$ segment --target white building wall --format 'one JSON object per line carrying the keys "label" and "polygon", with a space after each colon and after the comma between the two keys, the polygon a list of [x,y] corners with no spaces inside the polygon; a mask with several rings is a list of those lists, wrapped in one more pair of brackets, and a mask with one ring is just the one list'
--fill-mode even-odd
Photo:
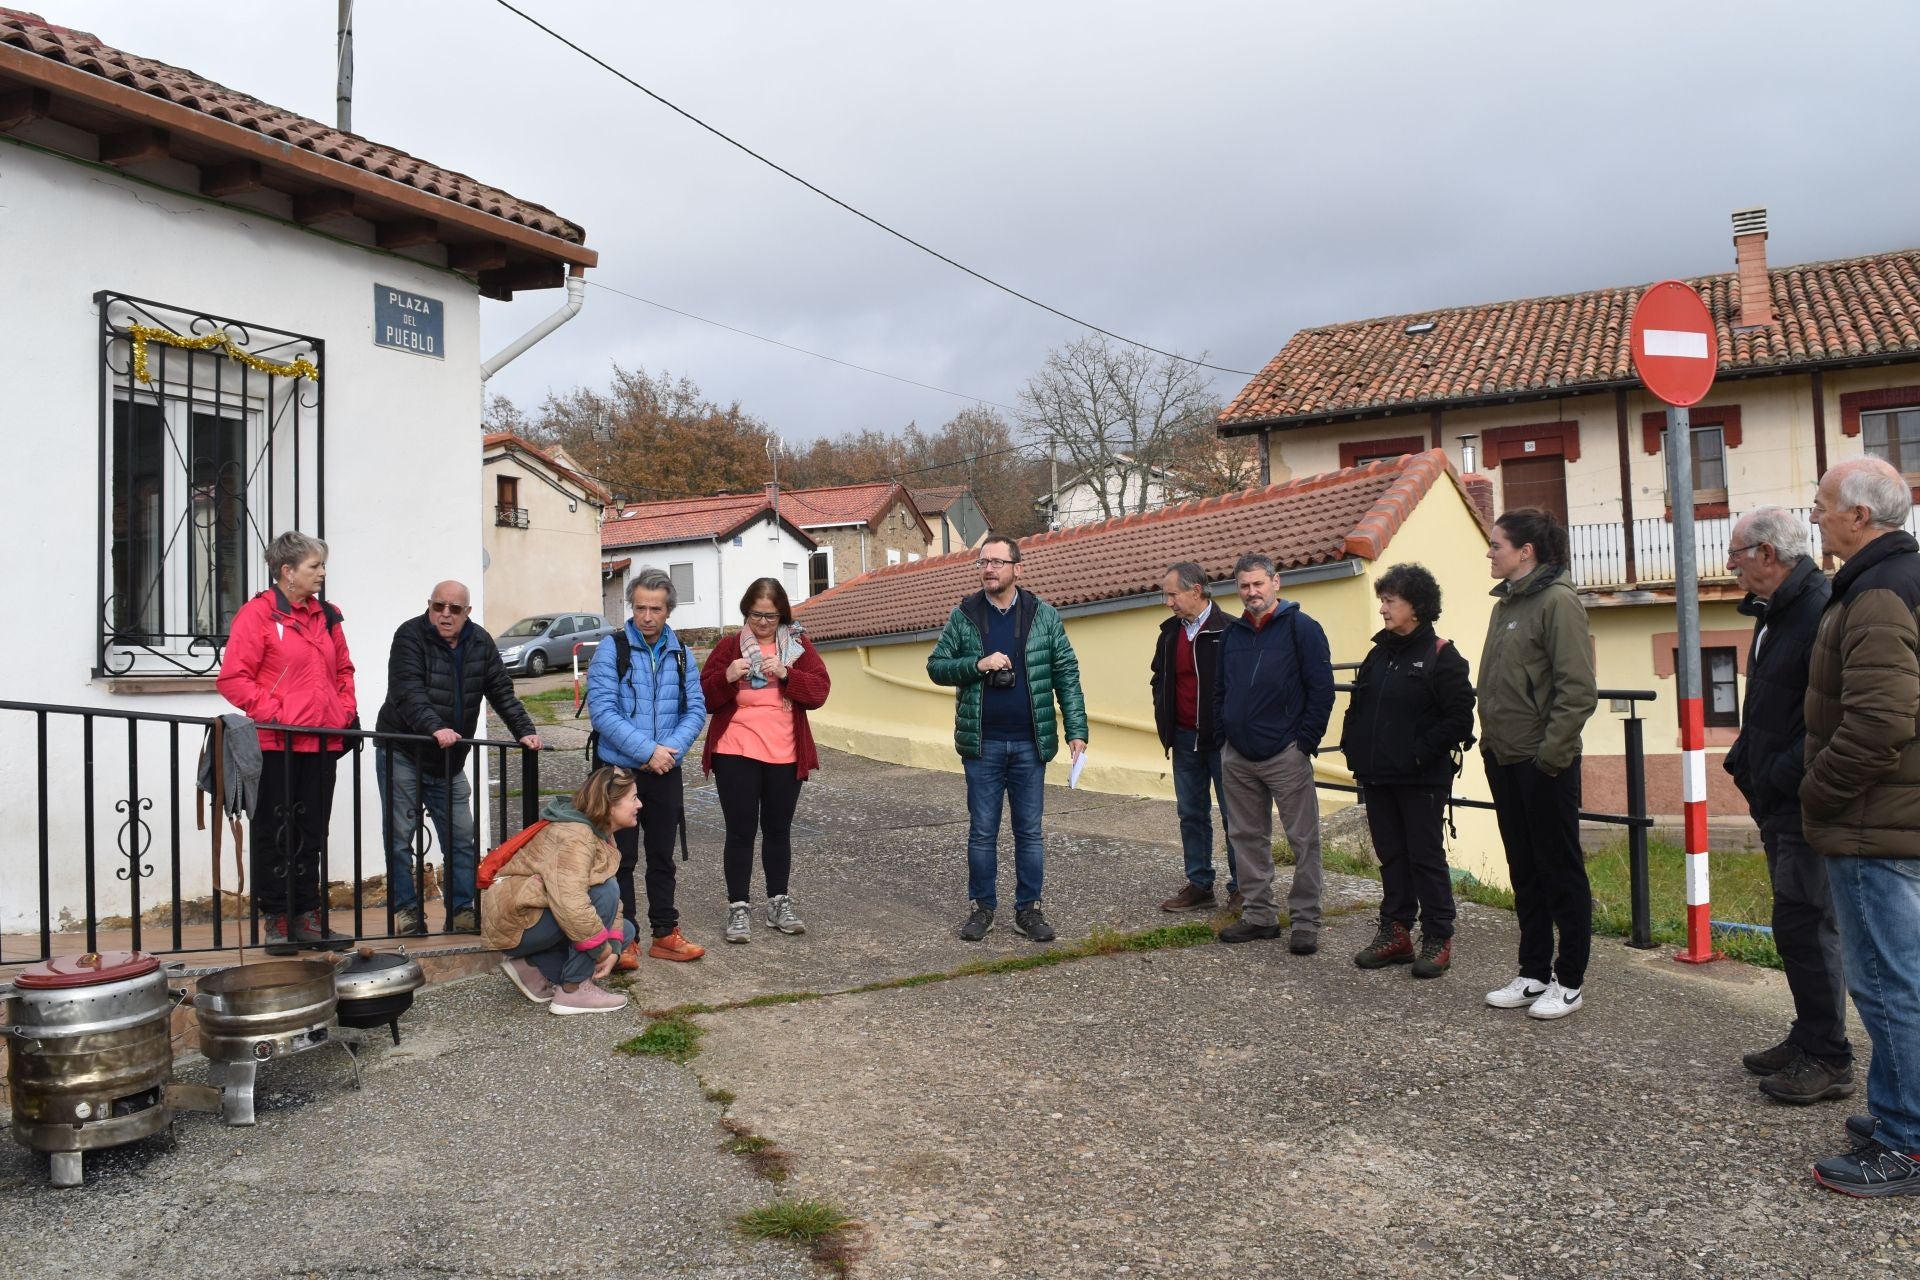
{"label": "white building wall", "polygon": [[[386,654],[394,627],[421,607],[434,581],[455,576],[482,591],[481,548],[470,517],[482,460],[474,442],[481,403],[478,294],[466,279],[411,259],[348,244],[276,220],[157,189],[121,175],[16,145],[0,145],[0,242],[8,246],[8,285],[0,294],[0,424],[10,444],[6,580],[17,624],[0,630],[0,699],[200,716],[231,710],[204,680],[164,694],[119,694],[91,674],[103,604],[98,598],[101,332],[92,295],[103,289],[323,340],[325,536],[330,545],[328,596],[340,607],[356,663],[360,719],[370,728],[385,693]],[[0,929],[37,928],[36,750],[32,715],[0,710]],[[49,721],[52,913],[81,910],[84,894],[79,725],[55,716]],[[115,845],[126,789],[125,726],[101,721],[96,739],[96,887],[101,914],[123,913],[128,891]],[[433,359],[373,345],[373,286],[378,281],[445,303],[445,357]],[[168,882],[175,828],[164,789],[148,795],[154,874],[141,891],[148,905]],[[206,833],[193,831],[192,791],[185,789],[181,840],[182,891],[197,896],[210,890]],[[338,878],[351,872],[350,764],[342,767],[329,873]],[[167,756],[165,730],[148,727],[138,745],[145,766]],[[197,729],[183,734],[181,771],[190,776],[199,744]],[[375,825],[365,835],[368,872],[379,869]],[[264,568],[252,566],[248,584],[264,584]],[[307,506],[304,531],[322,533]],[[369,799],[374,789],[369,763],[362,781]]]}
{"label": "white building wall", "polygon": [[[637,570],[651,565],[668,571],[676,562],[693,565],[694,590],[690,599],[683,593],[669,622],[675,629],[682,631],[740,625],[739,597],[750,582],[764,576],[778,577],[787,587],[791,602],[796,605],[807,597],[807,548],[782,526],[776,538],[769,538],[769,526],[760,523],[741,533],[736,539],[707,540],[624,549],[608,548],[605,553],[606,560],[631,558],[632,563],[623,575],[628,584]],[[787,566],[797,566],[795,573],[787,573]]]}

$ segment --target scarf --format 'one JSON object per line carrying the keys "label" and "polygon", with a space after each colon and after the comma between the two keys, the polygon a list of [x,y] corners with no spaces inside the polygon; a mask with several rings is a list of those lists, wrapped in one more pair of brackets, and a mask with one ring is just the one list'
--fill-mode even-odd
{"label": "scarf", "polygon": [[[797,622],[776,628],[775,655],[780,666],[790,667],[802,652],[800,637],[805,634],[805,626]],[[769,682],[763,670],[764,654],[759,642],[749,630],[743,633],[742,648],[750,664],[748,679],[749,686],[756,689],[765,687]]]}

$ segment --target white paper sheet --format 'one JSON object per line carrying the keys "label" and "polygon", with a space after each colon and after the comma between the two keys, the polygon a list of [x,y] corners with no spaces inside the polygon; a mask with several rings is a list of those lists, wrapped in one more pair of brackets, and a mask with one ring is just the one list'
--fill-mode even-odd
{"label": "white paper sheet", "polygon": [[1084,750],[1074,761],[1071,767],[1068,786],[1076,789],[1088,755]]}

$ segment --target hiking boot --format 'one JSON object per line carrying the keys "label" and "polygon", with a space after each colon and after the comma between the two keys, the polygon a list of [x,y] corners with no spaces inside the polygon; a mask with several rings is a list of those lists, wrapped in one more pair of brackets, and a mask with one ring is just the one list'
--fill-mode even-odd
{"label": "hiking boot", "polygon": [[1583,1006],[1582,990],[1578,988],[1565,988],[1556,980],[1549,983],[1544,993],[1528,1007],[1528,1015],[1534,1019],[1553,1020],[1568,1016]]}
{"label": "hiking boot", "polygon": [[1317,931],[1303,928],[1293,928],[1289,938],[1289,951],[1296,956],[1309,956],[1317,953],[1318,949]]}
{"label": "hiking boot", "polygon": [[1014,931],[1034,941],[1044,943],[1053,941],[1057,937],[1055,930],[1046,921],[1038,904],[1016,910],[1013,926]]}
{"label": "hiking boot", "polygon": [[682,962],[699,960],[705,953],[704,948],[685,939],[679,927],[675,926],[668,934],[654,937],[648,953],[651,957]]}
{"label": "hiking boot", "polygon": [[994,909],[975,902],[968,917],[959,930],[959,938],[964,941],[975,942],[981,941],[994,926]]}
{"label": "hiking boot", "polygon": [[617,959],[615,965],[615,972],[634,972],[638,970],[640,963],[640,959],[637,941],[627,943]]}
{"label": "hiking boot", "polygon": [[498,966],[528,1000],[540,1004],[545,1004],[552,1000],[556,989],[554,985],[546,980],[536,967],[523,958],[503,958]]}
{"label": "hiking boot", "polygon": [[448,920],[446,932],[456,934],[478,934],[480,931],[475,910],[471,908],[463,908],[452,913]]}
{"label": "hiking boot", "polygon": [[732,944],[746,944],[750,942],[750,921],[751,917],[750,904],[745,901],[729,902],[728,909],[728,918],[723,937],[726,942]]}
{"label": "hiking boot", "polygon": [[1415,957],[1414,943],[1405,924],[1395,921],[1381,924],[1373,940],[1353,957],[1357,967],[1369,970],[1383,968],[1393,964],[1411,963]]}
{"label": "hiking boot", "polygon": [[1444,974],[1450,966],[1452,937],[1435,939],[1423,936],[1418,955],[1411,967],[1411,975],[1416,978],[1436,978]]}
{"label": "hiking boot", "polygon": [[1503,1009],[1514,1009],[1528,1007],[1544,995],[1547,989],[1547,985],[1522,977],[1516,977],[1503,987],[1486,994],[1485,1003],[1492,1007]]}
{"label": "hiking boot", "polygon": [[1160,903],[1160,910],[1167,912],[1212,911],[1218,903],[1212,887],[1204,888],[1188,883],[1178,894]]}
{"label": "hiking boot", "polygon": [[1847,1119],[1846,1128],[1855,1145],[1849,1153],[1819,1161],[1811,1167],[1815,1181],[1824,1188],[1857,1197],[1897,1195],[1920,1195],[1920,1153],[1900,1153],[1886,1146],[1874,1137],[1878,1122],[1871,1116],[1855,1116]]}
{"label": "hiking boot", "polygon": [[606,990],[593,981],[582,981],[571,993],[562,987],[555,988],[549,1007],[550,1014],[561,1015],[615,1012],[625,1008],[628,1002],[626,995]]}
{"label": "hiking boot", "polygon": [[1245,903],[1245,898],[1243,892],[1237,889],[1233,889],[1229,893],[1227,901],[1227,910],[1234,912],[1239,912],[1243,910]]}
{"label": "hiking boot", "polygon": [[281,956],[296,955],[301,948],[291,940],[288,930],[288,924],[286,915],[263,916],[261,933],[263,948],[268,955]]}
{"label": "hiking boot", "polygon": [[353,939],[346,935],[336,933],[326,926],[319,908],[298,915],[292,922],[291,935],[293,941],[315,949],[334,951],[346,951],[353,945]]}
{"label": "hiking boot", "polygon": [[1224,944],[1236,944],[1259,940],[1268,940],[1277,939],[1280,934],[1279,924],[1260,925],[1251,923],[1242,919],[1221,929],[1217,936],[1218,941]]}
{"label": "hiking boot", "polygon": [[394,913],[393,934],[397,936],[425,936],[428,931],[422,912],[416,908],[401,908]]}
{"label": "hiking boot", "polygon": [[807,927],[795,912],[790,895],[783,894],[770,897],[767,903],[766,918],[768,925],[787,935],[804,935]]}
{"label": "hiking boot", "polygon": [[1802,1051],[1787,1068],[1761,1079],[1758,1086],[1761,1092],[1780,1102],[1795,1105],[1807,1105],[1825,1100],[1849,1097],[1856,1091],[1851,1063],[1833,1063]]}
{"label": "hiking boot", "polygon": [[1745,1069],[1757,1075],[1770,1076],[1785,1070],[1794,1063],[1803,1051],[1789,1040],[1785,1040],[1770,1048],[1745,1054],[1741,1060]]}

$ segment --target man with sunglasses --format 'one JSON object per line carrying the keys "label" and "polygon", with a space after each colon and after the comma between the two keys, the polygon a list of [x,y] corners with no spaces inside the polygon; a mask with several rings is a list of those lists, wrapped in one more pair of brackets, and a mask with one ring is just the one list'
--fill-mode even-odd
{"label": "man with sunglasses", "polygon": [[430,737],[430,741],[380,740],[375,747],[375,773],[381,799],[393,931],[401,936],[427,933],[413,874],[413,847],[421,827],[423,807],[431,819],[444,854],[446,931],[456,933],[478,933],[476,877],[478,859],[471,789],[465,770],[468,749],[460,740],[474,738],[483,697],[524,746],[536,750],[542,746],[531,717],[513,692],[512,681],[491,634],[472,621],[469,589],[455,580],[434,586],[425,613],[406,620],[395,632],[390,650],[387,695],[375,722],[378,733]]}

